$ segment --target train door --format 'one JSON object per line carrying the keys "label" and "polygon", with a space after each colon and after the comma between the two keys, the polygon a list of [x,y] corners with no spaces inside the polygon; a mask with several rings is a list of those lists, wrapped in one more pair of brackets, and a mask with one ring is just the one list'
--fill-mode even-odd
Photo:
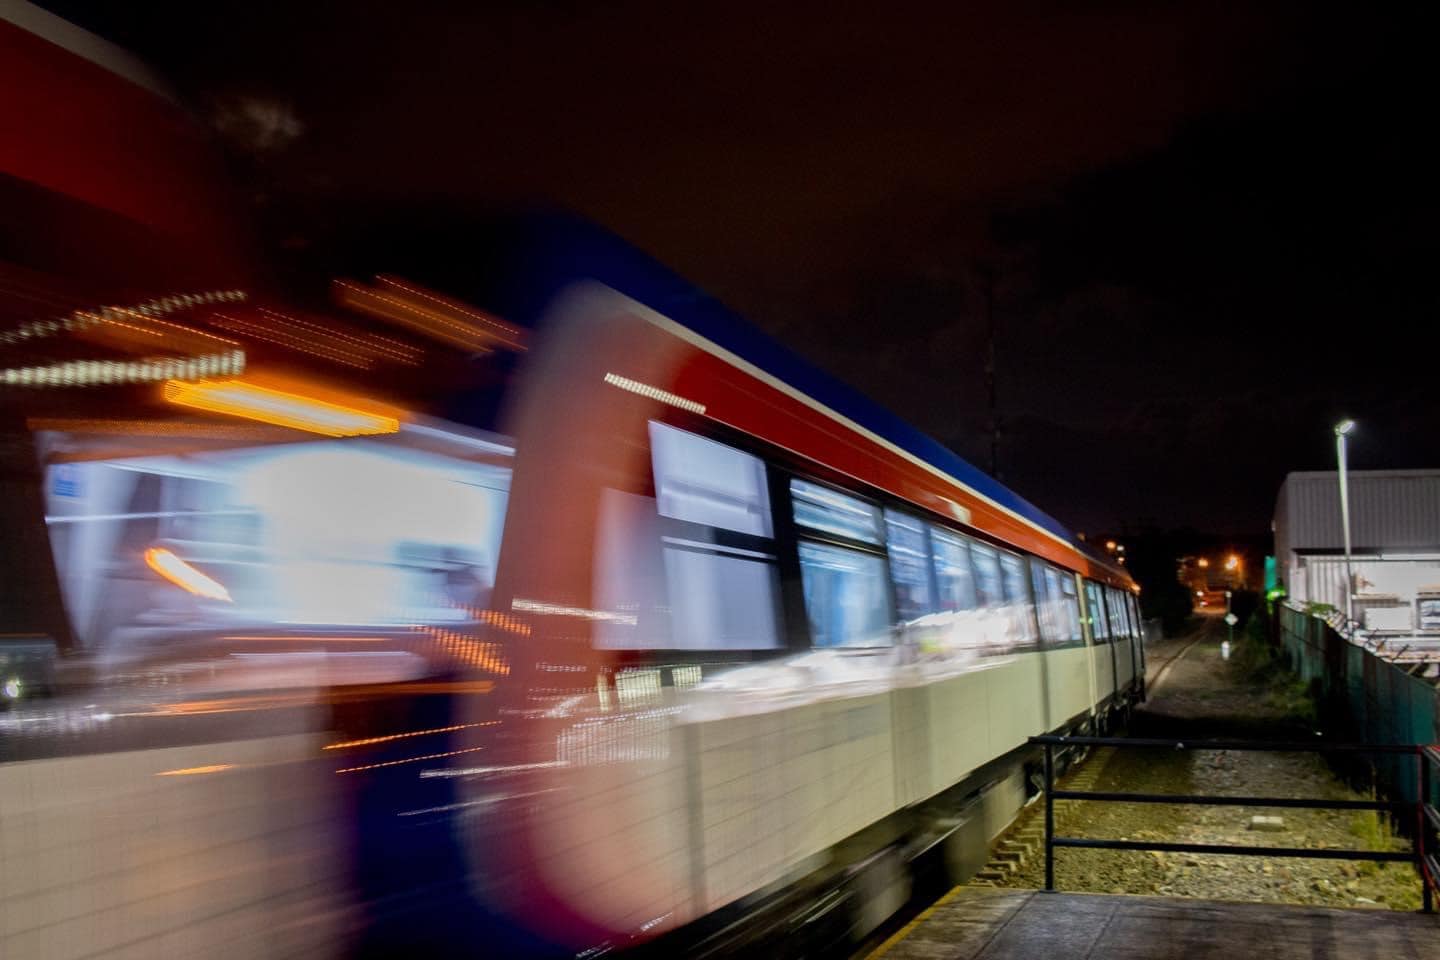
{"label": "train door", "polygon": [[1134,674],[1133,631],[1131,625],[1128,608],[1120,591],[1112,587],[1104,587],[1104,592],[1111,625],[1112,645],[1116,667],[1115,687],[1117,695],[1129,690],[1133,683]]}

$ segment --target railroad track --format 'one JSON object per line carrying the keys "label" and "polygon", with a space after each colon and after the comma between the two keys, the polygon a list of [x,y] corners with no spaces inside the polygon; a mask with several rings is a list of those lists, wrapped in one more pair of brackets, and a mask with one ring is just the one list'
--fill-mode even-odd
{"label": "railroad track", "polygon": [[[1001,886],[1033,857],[1043,855],[1045,837],[1043,817],[1044,805],[1042,796],[1025,807],[1015,821],[1001,836],[992,852],[991,858],[969,883],[982,886]],[[1088,791],[1093,789],[1115,751],[1113,747],[1103,747],[1091,752],[1061,778],[1057,785],[1072,790]]]}
{"label": "railroad track", "polygon": [[1156,693],[1161,687],[1170,669],[1177,663],[1196,645],[1207,638],[1218,621],[1211,621],[1203,624],[1195,633],[1194,637],[1185,642],[1179,649],[1163,661],[1159,663],[1152,680],[1147,677],[1147,697]]}

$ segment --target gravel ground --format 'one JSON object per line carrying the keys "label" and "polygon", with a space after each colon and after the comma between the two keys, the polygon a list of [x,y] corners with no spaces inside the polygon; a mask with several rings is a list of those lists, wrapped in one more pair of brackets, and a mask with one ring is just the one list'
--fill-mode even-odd
{"label": "gravel ground", "polygon": [[[1056,886],[1067,891],[1168,895],[1237,900],[1418,910],[1421,884],[1412,865],[1258,857],[1067,849],[1056,852]],[[1408,849],[1408,841],[1386,837],[1371,812],[1062,801],[1057,804],[1057,834],[1084,837],[1342,849]],[[1299,740],[1308,733],[1302,719],[1285,711],[1286,700],[1220,658],[1224,626],[1212,620],[1200,626],[1198,643],[1170,641],[1149,651],[1152,698],[1137,714],[1132,733],[1176,738],[1226,736]],[[1097,779],[1097,790],[1345,799],[1366,799],[1348,789],[1316,755],[1257,752],[1208,753],[1122,749],[1116,750]],[[1007,886],[1043,886],[1043,851],[1009,879]],[[1283,816],[1283,829],[1277,832],[1250,830],[1251,816]],[[1156,686],[1153,680],[1168,659],[1184,650]]]}

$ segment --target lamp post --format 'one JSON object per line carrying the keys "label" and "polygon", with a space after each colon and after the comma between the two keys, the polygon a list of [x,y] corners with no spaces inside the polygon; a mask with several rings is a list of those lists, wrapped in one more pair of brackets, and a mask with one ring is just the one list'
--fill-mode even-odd
{"label": "lamp post", "polygon": [[1339,489],[1345,563],[1345,607],[1347,630],[1353,619],[1353,600],[1354,584],[1351,566],[1351,538],[1348,497],[1347,458],[1347,438],[1356,427],[1354,420],[1347,418],[1334,426],[1336,441]]}

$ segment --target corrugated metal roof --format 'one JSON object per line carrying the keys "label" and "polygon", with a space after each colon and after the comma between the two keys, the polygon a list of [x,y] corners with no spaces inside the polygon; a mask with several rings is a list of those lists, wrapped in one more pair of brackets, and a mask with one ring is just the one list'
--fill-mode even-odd
{"label": "corrugated metal roof", "polygon": [[[1352,548],[1357,551],[1440,549],[1440,470],[1416,469],[1348,472]],[[1274,530],[1278,557],[1294,550],[1340,550],[1344,547],[1337,475],[1334,471],[1290,473],[1283,482],[1277,500]]]}

